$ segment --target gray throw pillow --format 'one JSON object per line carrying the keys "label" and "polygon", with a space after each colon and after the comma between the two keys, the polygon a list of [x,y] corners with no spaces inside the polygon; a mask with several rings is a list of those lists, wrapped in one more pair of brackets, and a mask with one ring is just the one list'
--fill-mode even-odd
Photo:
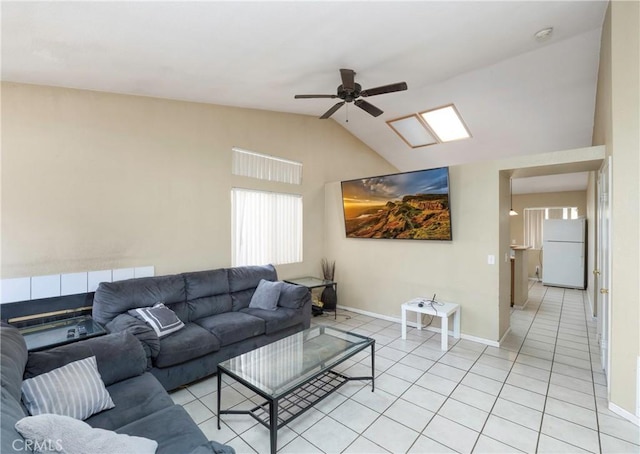
{"label": "gray throw pillow", "polygon": [[141,437],[122,434],[99,428],[93,428],[88,424],[70,417],[51,414],[42,414],[42,415],[26,417],[19,420],[15,425],[16,430],[26,439],[33,442],[32,446],[38,446],[45,449],[38,450],[38,452],[63,452],[67,454],[84,454],[88,453],[97,454],[129,453],[144,454],[154,454],[158,446],[156,441]]}
{"label": "gray throw pillow", "polygon": [[22,399],[27,409],[31,415],[38,415],[48,413],[67,416],[78,419],[83,420],[94,414],[107,409],[113,408],[114,404],[97,369],[96,357],[92,356],[81,360],[73,362],[44,374],[23,381],[22,388]]}
{"label": "gray throw pillow", "polygon": [[282,286],[282,282],[274,282],[261,279],[250,301],[249,308],[255,308],[267,310],[276,310]]}
{"label": "gray throw pillow", "polygon": [[170,334],[183,328],[184,326],[183,322],[179,319],[173,311],[168,308],[162,303],[157,303],[152,307],[147,307],[130,310],[128,312],[130,315],[147,323],[155,331],[159,338]]}

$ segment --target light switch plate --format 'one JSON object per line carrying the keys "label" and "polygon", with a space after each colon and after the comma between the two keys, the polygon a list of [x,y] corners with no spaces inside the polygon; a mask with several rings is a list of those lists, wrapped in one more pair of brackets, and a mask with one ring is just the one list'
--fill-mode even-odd
{"label": "light switch plate", "polygon": [[488,255],[487,262],[487,264],[492,265],[496,264],[495,263],[495,255]]}

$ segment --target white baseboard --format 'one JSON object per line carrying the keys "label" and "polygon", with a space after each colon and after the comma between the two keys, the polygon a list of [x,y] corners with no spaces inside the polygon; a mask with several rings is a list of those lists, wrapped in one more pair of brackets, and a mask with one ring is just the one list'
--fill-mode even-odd
{"label": "white baseboard", "polygon": [[611,402],[608,402],[608,409],[614,413],[626,419],[636,425],[640,427],[640,419],[638,416],[634,415],[626,410]]}
{"label": "white baseboard", "polygon": [[516,305],[514,304],[513,308],[519,310],[524,310],[526,307],[529,301],[529,299],[527,299],[524,303],[523,305]]}
{"label": "white baseboard", "polygon": [[488,339],[478,337],[465,334],[461,334],[461,338],[467,340],[478,343],[494,347],[499,348],[500,346],[499,342],[490,340]]}
{"label": "white baseboard", "polygon": [[[368,311],[346,306],[338,305],[337,307],[341,309],[376,318],[401,324],[401,318],[388,316]],[[499,342],[462,333],[461,334],[461,339],[463,339],[478,343],[495,347],[499,347]],[[424,330],[441,333],[441,329],[436,327],[431,326],[423,327]],[[415,322],[407,321],[407,326],[417,327],[417,323]],[[448,335],[453,337],[453,331],[449,331]]]}
{"label": "white baseboard", "polygon": [[511,327],[510,325],[504,334],[498,342],[498,346],[499,348],[502,344],[507,335],[511,332]]}

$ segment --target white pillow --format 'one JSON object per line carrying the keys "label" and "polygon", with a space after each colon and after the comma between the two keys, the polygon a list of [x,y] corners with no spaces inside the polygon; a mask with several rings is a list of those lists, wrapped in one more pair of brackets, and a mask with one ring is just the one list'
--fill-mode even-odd
{"label": "white pillow", "polygon": [[31,416],[46,413],[51,413],[83,420],[95,413],[115,407],[97,369],[96,357],[92,356],[81,360],[75,361],[47,373],[22,381],[22,399]]}
{"label": "white pillow", "polygon": [[121,453],[154,454],[158,445],[156,441],[141,437],[119,434],[105,429],[93,428],[86,423],[70,417],[51,414],[42,414],[37,416],[31,416],[20,419],[15,425],[16,430],[26,439],[32,441],[34,446],[38,446],[43,452],[56,451],[71,454],[110,454]]}
{"label": "white pillow", "polygon": [[139,319],[145,322],[154,329],[159,338],[179,330],[185,326],[172,310],[168,308],[162,303],[157,303],[152,307],[146,307],[129,310],[128,313],[134,317]]}

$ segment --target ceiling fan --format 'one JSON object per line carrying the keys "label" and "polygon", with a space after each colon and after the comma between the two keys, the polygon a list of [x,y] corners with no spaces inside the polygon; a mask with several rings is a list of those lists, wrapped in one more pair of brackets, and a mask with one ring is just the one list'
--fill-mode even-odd
{"label": "ceiling fan", "polygon": [[337,103],[321,116],[320,119],[327,119],[341,107],[346,103],[353,103],[374,117],[381,115],[384,112],[377,107],[360,98],[394,92],[407,90],[407,86],[406,82],[401,82],[368,89],[362,90],[361,85],[355,82],[354,77],[356,73],[350,69],[340,69],[342,84],[337,87],[337,94],[327,95],[319,94],[295,95],[294,99],[325,98],[338,98],[344,100]]}

